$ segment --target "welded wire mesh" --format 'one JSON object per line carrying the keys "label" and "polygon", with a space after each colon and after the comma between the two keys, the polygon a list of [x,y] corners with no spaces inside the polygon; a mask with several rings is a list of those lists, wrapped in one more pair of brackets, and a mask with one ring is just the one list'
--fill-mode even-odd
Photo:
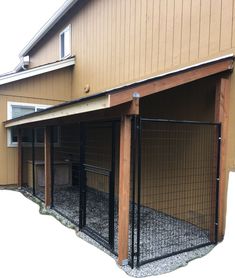
{"label": "welded wire mesh", "polygon": [[23,178],[23,185],[25,190],[34,195],[43,201],[44,201],[45,197],[45,187],[44,164],[44,128],[22,128],[22,156]]}
{"label": "welded wire mesh", "polygon": [[21,130],[22,136],[22,167],[23,171],[22,175],[23,181],[23,190],[25,190],[30,193],[33,194],[34,191],[33,186],[34,188],[33,175],[33,155],[32,140],[33,130],[29,128],[25,128]]}
{"label": "welded wire mesh", "polygon": [[113,161],[115,154],[115,148],[113,144],[115,141],[112,123],[110,121],[105,123],[96,123],[86,124],[84,130],[85,134],[84,157],[85,185],[85,205],[86,203],[84,218],[84,225],[91,235],[96,238],[99,238],[101,243],[105,243],[113,249],[116,244],[114,243],[115,227],[117,223],[115,215],[115,177]]}
{"label": "welded wire mesh", "polygon": [[53,185],[52,196],[52,202],[54,209],[63,215],[71,221],[77,225],[79,225],[79,210],[80,194],[79,173],[80,169],[79,165],[80,161],[80,135],[79,124],[67,124],[53,127],[53,134],[52,138],[53,142],[52,147],[52,181]]}
{"label": "welded wire mesh", "polygon": [[218,126],[207,124],[158,121],[148,120],[146,119],[141,121],[139,157],[139,186],[134,202],[136,222],[133,232],[136,238],[136,242],[133,247],[137,253],[137,265],[185,251],[200,247],[215,241],[215,233],[216,211],[217,202],[216,197],[216,188],[218,148]]}
{"label": "welded wire mesh", "polygon": [[34,176],[35,192],[35,196],[42,200],[43,201],[45,201],[45,168],[44,149],[45,148],[44,141],[44,129],[43,127],[41,128],[35,128],[33,132],[34,132],[34,158],[35,178]]}

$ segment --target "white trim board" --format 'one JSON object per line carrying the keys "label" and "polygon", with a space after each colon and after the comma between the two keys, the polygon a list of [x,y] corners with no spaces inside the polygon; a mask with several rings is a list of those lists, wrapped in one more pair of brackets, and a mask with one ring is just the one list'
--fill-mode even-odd
{"label": "white trim board", "polygon": [[54,119],[78,114],[93,111],[109,108],[109,104],[110,104],[108,95],[107,95],[96,98],[95,98],[80,102],[81,103],[74,103],[67,106],[60,107],[50,110],[45,109],[42,114],[40,113],[33,113],[30,117],[24,118],[16,118],[9,122],[4,123],[6,128],[7,128],[24,124],[42,121]]}
{"label": "white trim board", "polygon": [[0,85],[2,85],[16,81],[28,78],[46,73],[64,68],[75,65],[75,58],[73,57],[71,58],[53,63],[41,66],[35,68],[20,72],[7,75],[0,77]]}

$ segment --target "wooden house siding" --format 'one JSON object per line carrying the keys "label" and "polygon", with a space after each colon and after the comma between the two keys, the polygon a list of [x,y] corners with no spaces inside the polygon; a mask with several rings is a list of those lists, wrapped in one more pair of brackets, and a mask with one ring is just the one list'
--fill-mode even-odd
{"label": "wooden house siding", "polygon": [[[14,102],[29,103],[38,104],[55,105],[71,99],[71,69],[62,69],[60,70],[40,75],[19,81],[14,82],[0,86],[0,121],[3,122],[7,120],[7,101]],[[1,166],[0,185],[11,184],[17,184],[17,148],[11,147],[7,147],[7,131],[2,124],[0,128],[0,162]]]}
{"label": "wooden house siding", "polygon": [[11,97],[19,96],[27,98],[41,99],[46,100],[53,100],[63,102],[71,99],[71,69],[61,69],[56,71],[45,74],[42,74],[37,76],[6,84],[0,86],[0,95],[13,96]]}
{"label": "wooden house siding", "polygon": [[96,93],[123,84],[159,74],[159,73],[171,70],[233,52],[235,47],[235,22],[233,18],[235,9],[233,0],[129,0],[97,0],[87,2],[80,10],[61,22],[30,54],[31,66],[35,66],[59,59],[59,34],[70,22],[72,27],[72,55],[76,55],[76,65],[73,72],[72,98],[77,98],[85,94],[84,87],[89,84],[91,89],[90,93]]}

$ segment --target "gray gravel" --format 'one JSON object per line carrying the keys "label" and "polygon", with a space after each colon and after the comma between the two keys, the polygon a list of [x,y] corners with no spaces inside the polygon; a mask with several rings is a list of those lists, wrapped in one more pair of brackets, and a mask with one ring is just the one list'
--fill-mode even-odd
{"label": "gray gravel", "polygon": [[[166,254],[208,242],[208,235],[206,231],[202,230],[195,226],[186,222],[168,216],[164,214],[151,209],[142,207],[141,210],[141,226],[142,230],[140,240],[141,254],[140,258],[141,260],[154,258]],[[98,243],[82,232],[78,231],[79,215],[79,191],[75,188],[71,188],[66,190],[61,189],[55,192],[54,200],[57,208],[64,216],[52,209],[46,209],[41,201],[34,197],[29,193],[25,191],[21,192],[26,196],[40,205],[40,213],[52,215],[67,227],[75,229],[77,235],[105,252],[117,260],[116,256]],[[136,277],[143,277],[153,275],[157,275],[172,271],[187,264],[191,260],[201,257],[205,255],[212,250],[214,246],[210,245],[193,251],[183,253],[150,263],[144,265],[139,268],[131,269],[129,266],[121,267],[127,274]],[[107,220],[108,222],[107,206],[108,194],[98,194],[94,191],[90,191],[87,200],[89,207],[87,211],[87,225],[101,234],[104,238],[108,238]],[[115,251],[117,251],[117,213],[115,213]],[[73,219],[73,222],[70,221],[66,218]],[[132,236],[130,231],[129,236]]]}
{"label": "gray gravel", "polygon": [[[156,261],[143,265],[139,268],[132,269],[129,265],[122,267],[121,268],[118,264],[116,265],[129,275],[133,277],[143,277],[164,274],[185,266],[191,261],[195,259],[200,258],[204,256],[210,252],[215,246],[214,245],[210,245],[205,247],[173,256],[160,260]],[[101,250],[113,258],[117,262],[117,257],[112,253],[98,243],[94,240],[82,232],[76,231],[77,236]]]}
{"label": "gray gravel", "polygon": [[143,277],[155,275],[159,275],[173,271],[177,269],[178,268],[185,266],[191,261],[195,259],[200,258],[204,256],[210,252],[214,247],[214,245],[209,245],[211,246],[204,247],[193,251],[187,252],[173,256],[160,260],[150,263],[146,264],[142,266],[138,269],[136,268],[132,269],[128,266],[121,268],[129,275],[135,277]]}

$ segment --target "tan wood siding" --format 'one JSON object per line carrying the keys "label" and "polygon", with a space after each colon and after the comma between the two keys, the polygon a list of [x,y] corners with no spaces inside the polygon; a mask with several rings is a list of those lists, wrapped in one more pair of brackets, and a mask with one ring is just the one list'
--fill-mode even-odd
{"label": "tan wood siding", "polygon": [[98,92],[123,84],[155,75],[161,72],[178,68],[233,52],[235,45],[235,24],[233,18],[235,10],[234,5],[234,0],[209,0],[205,1],[195,0],[127,0],[114,1],[106,0],[90,1],[68,19],[66,19],[36,48],[30,54],[32,66],[54,61],[59,59],[59,34],[70,22],[72,27],[72,54],[76,56],[76,64],[73,74],[72,99],[84,95],[84,88],[88,83],[91,88],[90,94]]}
{"label": "tan wood siding", "polygon": [[59,44],[58,35],[57,33],[55,34],[50,34],[50,39],[47,38],[43,39],[41,43],[33,49],[32,55],[30,55],[30,68],[36,67],[36,66],[40,65],[45,64],[59,60]]}
{"label": "tan wood siding", "polygon": [[71,99],[71,69],[63,69],[56,71],[45,74],[40,75],[30,78],[14,82],[4,85],[0,86],[0,95],[15,96],[19,96],[27,98],[32,98],[53,100],[57,100],[63,102]]}

